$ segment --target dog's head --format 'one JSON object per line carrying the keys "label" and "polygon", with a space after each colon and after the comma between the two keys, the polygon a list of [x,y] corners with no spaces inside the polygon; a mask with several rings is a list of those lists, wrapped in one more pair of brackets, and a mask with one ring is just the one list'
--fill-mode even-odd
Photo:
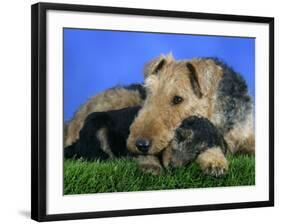
{"label": "dog's head", "polygon": [[128,149],[134,153],[157,154],[166,148],[173,137],[176,129],[187,116],[199,114],[204,116],[207,112],[205,96],[209,93],[212,84],[210,76],[215,70],[215,64],[210,63],[209,60],[175,61],[171,55],[159,57],[153,60],[145,66],[144,74],[145,76],[145,85],[147,96],[142,109],[139,111],[138,115],[130,127],[130,134],[127,143]]}

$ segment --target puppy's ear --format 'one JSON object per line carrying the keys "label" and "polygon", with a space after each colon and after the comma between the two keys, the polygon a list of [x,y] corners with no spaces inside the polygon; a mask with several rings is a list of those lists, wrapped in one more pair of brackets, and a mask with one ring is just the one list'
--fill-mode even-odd
{"label": "puppy's ear", "polygon": [[166,64],[170,61],[174,60],[172,54],[170,54],[166,56],[162,56],[162,55],[152,60],[145,65],[144,70],[144,77],[145,79],[151,75],[155,75],[164,68]]}
{"label": "puppy's ear", "polygon": [[190,73],[189,75],[189,79],[191,84],[191,86],[195,95],[199,98],[203,97],[202,96],[202,94],[198,79],[198,75],[196,70],[194,66],[189,62],[188,63],[187,61],[186,66]]}
{"label": "puppy's ear", "polygon": [[193,137],[193,131],[190,129],[180,128],[179,127],[176,131],[177,138],[180,142],[185,141],[191,142]]}

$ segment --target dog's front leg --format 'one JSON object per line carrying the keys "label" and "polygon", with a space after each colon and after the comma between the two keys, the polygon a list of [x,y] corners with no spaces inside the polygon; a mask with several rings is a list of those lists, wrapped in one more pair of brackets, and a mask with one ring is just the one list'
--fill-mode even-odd
{"label": "dog's front leg", "polygon": [[220,147],[214,147],[206,150],[199,154],[196,160],[196,161],[199,165],[204,173],[211,176],[218,177],[224,175],[225,173],[228,169],[228,162],[223,152]]}
{"label": "dog's front leg", "polygon": [[163,166],[167,169],[169,166],[171,162],[172,156],[172,148],[170,144],[163,152],[162,155],[162,162]]}
{"label": "dog's front leg", "polygon": [[163,169],[163,168],[158,158],[158,157],[151,155],[139,155],[136,159],[138,166],[140,170],[146,173],[150,173],[154,175],[159,175]]}

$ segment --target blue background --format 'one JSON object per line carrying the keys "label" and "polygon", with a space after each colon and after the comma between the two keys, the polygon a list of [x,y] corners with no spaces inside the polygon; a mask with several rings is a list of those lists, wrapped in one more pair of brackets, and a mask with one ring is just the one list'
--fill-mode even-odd
{"label": "blue background", "polygon": [[145,63],[161,54],[167,54],[171,52],[176,59],[189,59],[195,57],[218,57],[224,61],[238,72],[243,75],[248,85],[250,94],[254,99],[255,87],[255,39],[251,38],[245,38],[213,36],[188,35],[184,34],[167,34],[132,32],[124,32],[80,29],[67,29],[64,29],[64,121],[69,120],[77,109],[90,97],[108,88],[118,85],[125,85],[137,82],[143,82],[143,68]]}

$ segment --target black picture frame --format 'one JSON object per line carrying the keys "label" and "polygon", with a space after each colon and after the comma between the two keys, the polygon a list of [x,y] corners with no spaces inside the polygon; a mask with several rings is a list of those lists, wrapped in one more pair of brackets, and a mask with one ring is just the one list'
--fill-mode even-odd
{"label": "black picture frame", "polygon": [[[31,116],[32,126],[32,136],[31,173],[32,177],[31,184],[31,218],[38,221],[47,221],[77,219],[124,216],[171,213],[214,210],[261,207],[274,206],[274,18],[233,15],[188,12],[178,11],[169,11],[145,9],[110,7],[82,5],[65,4],[43,3],[32,4],[31,25],[32,25],[31,36],[32,46],[31,50],[32,94],[32,112]],[[46,127],[47,123],[46,104],[46,29],[46,12],[49,10],[59,10],[81,12],[95,12],[116,14],[164,17],[187,18],[211,20],[262,23],[269,25],[269,95],[269,177],[269,201],[263,201],[236,203],[199,205],[193,206],[164,207],[143,209],[121,210],[95,212],[60,214],[50,215],[46,214]]]}

